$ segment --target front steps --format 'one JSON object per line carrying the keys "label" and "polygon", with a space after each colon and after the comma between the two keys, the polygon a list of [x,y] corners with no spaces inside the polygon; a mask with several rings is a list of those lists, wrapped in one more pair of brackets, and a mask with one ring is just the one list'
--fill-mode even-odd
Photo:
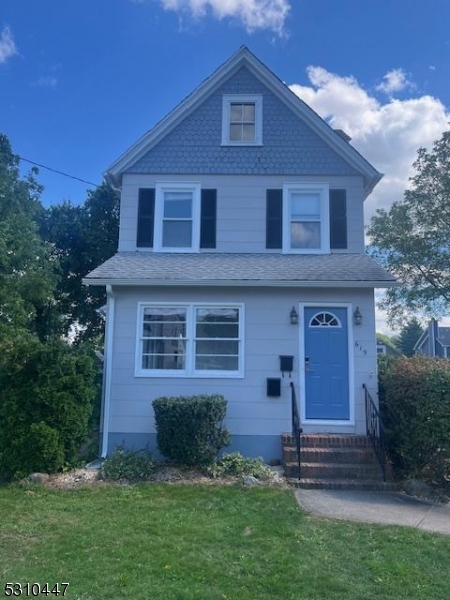
{"label": "front steps", "polygon": [[369,438],[365,436],[330,434],[301,434],[301,478],[298,480],[298,464],[295,443],[293,436],[289,434],[282,434],[283,462],[286,477],[290,483],[296,487],[307,489],[375,490],[386,491],[396,489],[395,484],[383,481],[383,474]]}

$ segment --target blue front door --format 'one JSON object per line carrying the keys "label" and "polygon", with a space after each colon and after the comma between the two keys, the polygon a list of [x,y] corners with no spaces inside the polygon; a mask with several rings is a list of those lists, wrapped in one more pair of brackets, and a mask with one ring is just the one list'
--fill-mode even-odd
{"label": "blue front door", "polygon": [[304,336],[305,344],[304,352],[305,360],[305,413],[306,419],[322,420],[350,420],[349,385],[348,332],[347,309],[339,307],[305,307],[304,318],[305,332]]}

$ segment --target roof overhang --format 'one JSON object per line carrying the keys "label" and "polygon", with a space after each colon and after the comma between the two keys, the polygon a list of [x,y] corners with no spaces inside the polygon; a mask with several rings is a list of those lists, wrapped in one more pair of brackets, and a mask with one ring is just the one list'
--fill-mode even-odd
{"label": "roof overhang", "polygon": [[373,281],[323,281],[261,280],[256,281],[244,280],[178,280],[156,279],[116,279],[88,278],[82,280],[83,285],[101,286],[112,285],[110,286],[145,287],[263,287],[318,288],[387,288],[401,285],[397,282]]}

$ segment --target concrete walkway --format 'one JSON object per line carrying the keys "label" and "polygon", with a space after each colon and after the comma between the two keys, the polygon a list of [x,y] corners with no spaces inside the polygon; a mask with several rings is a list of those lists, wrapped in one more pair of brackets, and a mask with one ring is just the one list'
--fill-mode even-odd
{"label": "concrete walkway", "polygon": [[335,490],[316,490],[296,489],[295,493],[296,499],[300,506],[307,511],[325,517],[372,523],[409,526],[424,530],[450,535],[450,504],[443,504],[419,499],[396,492],[374,492]]}

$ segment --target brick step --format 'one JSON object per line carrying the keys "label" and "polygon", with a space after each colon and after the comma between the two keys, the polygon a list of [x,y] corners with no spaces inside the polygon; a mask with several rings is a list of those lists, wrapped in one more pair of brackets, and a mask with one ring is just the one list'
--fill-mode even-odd
{"label": "brick step", "polygon": [[[301,434],[301,447],[316,448],[314,447],[322,448],[326,447],[330,448],[353,447],[371,447],[371,440],[367,436],[361,435],[329,434]],[[295,445],[295,440],[292,434],[284,433],[282,436],[282,441],[283,445]]]}
{"label": "brick step", "polygon": [[[370,464],[378,464],[375,454],[370,446],[361,448],[357,447],[331,448],[312,448],[306,447],[301,449],[301,462],[335,463]],[[297,454],[295,446],[283,446],[283,456],[284,462],[295,462],[297,459]]]}
{"label": "brick step", "polygon": [[339,479],[306,479],[288,478],[287,480],[289,484],[296,488],[309,489],[323,489],[346,490],[377,491],[382,491],[386,492],[393,491],[398,491],[399,487],[396,483],[373,480]]}
{"label": "brick step", "polygon": [[[313,463],[301,462],[301,472],[302,478],[311,479],[355,479],[382,480],[382,471],[378,464],[369,464],[333,463]],[[298,463],[294,462],[284,464],[285,472],[287,477],[295,477],[298,473]]]}

